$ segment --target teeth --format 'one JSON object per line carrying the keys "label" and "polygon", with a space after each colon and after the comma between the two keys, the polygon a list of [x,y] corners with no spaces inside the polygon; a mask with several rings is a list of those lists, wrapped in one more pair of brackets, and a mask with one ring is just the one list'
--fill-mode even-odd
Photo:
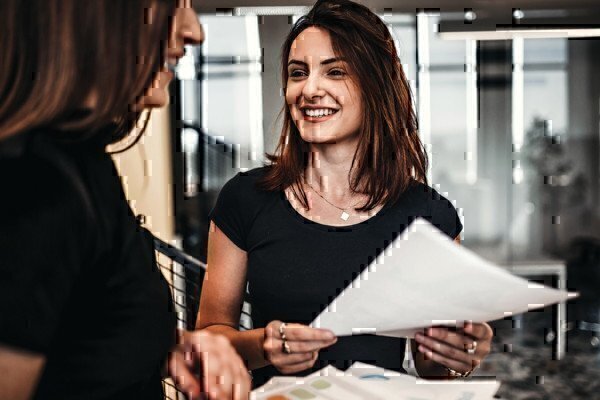
{"label": "teeth", "polygon": [[305,109],[304,112],[307,116],[314,117],[320,117],[327,116],[332,114],[336,111],[335,110],[329,109]]}

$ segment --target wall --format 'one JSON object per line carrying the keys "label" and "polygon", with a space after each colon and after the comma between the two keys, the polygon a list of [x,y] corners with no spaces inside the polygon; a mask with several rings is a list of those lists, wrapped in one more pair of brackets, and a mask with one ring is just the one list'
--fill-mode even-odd
{"label": "wall", "polygon": [[172,241],[174,237],[174,229],[171,162],[170,152],[171,148],[170,141],[169,115],[168,108],[154,110],[147,130],[144,136],[137,145],[125,153],[113,156],[116,165],[122,180],[124,189],[129,202],[135,214],[142,214],[146,216],[146,227],[158,237],[166,241]]}

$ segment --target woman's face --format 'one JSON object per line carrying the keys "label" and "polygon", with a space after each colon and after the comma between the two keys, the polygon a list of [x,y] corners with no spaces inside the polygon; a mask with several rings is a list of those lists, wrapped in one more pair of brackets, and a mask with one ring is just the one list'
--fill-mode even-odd
{"label": "woman's face", "polygon": [[359,89],[353,81],[347,63],[334,54],[329,33],[325,30],[315,27],[311,27],[304,30],[292,44],[288,60],[288,74],[286,96],[286,101],[291,113],[292,118],[304,140],[310,143],[340,143],[344,141],[356,139],[362,122],[362,103]]}
{"label": "woman's face", "polygon": [[201,44],[204,39],[204,34],[196,14],[191,5],[191,0],[178,0],[178,5],[176,9],[173,24],[173,28],[169,40],[166,57],[167,63],[161,70],[154,81],[152,85],[141,99],[140,104],[142,108],[155,108],[165,106],[169,102],[168,86],[174,76],[173,71],[178,61],[184,54],[184,46],[189,44],[196,45]]}

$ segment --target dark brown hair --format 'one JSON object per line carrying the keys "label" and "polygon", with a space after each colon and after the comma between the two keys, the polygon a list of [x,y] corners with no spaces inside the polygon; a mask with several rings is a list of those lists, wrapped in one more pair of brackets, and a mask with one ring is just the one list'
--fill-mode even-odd
{"label": "dark brown hair", "polygon": [[[0,139],[41,126],[53,126],[59,124],[63,129],[93,133],[106,124],[116,122],[117,127],[106,142],[115,143],[127,136],[140,118],[141,110],[131,109],[152,83],[164,62],[165,49],[176,4],[174,0],[0,0]],[[79,113],[91,95],[95,96],[96,106],[87,113]]]}
{"label": "dark brown hair", "polygon": [[[306,16],[301,17],[294,25],[283,46],[281,60],[282,87],[287,87],[288,73],[287,64],[292,44],[301,32],[310,27],[317,27],[325,30],[329,33],[335,55],[344,58],[350,67],[351,77],[359,88],[363,106],[363,119],[359,134],[361,138],[354,156],[349,177],[350,188],[355,192],[368,194],[369,199],[358,211],[370,210],[377,206],[396,201],[414,179],[427,184],[427,156],[419,137],[411,90],[397,53],[394,41],[385,23],[367,7],[348,0],[319,0]],[[272,164],[260,184],[266,190],[283,190],[290,187],[303,206],[308,209],[308,202],[302,184],[302,176],[307,165],[309,146],[302,138],[291,116],[289,106],[284,104],[282,133],[275,154],[267,156]]]}

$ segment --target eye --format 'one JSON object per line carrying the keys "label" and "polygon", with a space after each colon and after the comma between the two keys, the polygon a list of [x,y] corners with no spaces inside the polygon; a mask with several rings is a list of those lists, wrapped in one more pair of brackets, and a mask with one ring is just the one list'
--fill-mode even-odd
{"label": "eye", "polygon": [[344,70],[340,69],[333,69],[329,71],[329,75],[336,77],[341,77],[346,76],[346,72]]}
{"label": "eye", "polygon": [[300,78],[306,75],[305,71],[299,69],[295,69],[290,72],[289,75],[290,78]]}

